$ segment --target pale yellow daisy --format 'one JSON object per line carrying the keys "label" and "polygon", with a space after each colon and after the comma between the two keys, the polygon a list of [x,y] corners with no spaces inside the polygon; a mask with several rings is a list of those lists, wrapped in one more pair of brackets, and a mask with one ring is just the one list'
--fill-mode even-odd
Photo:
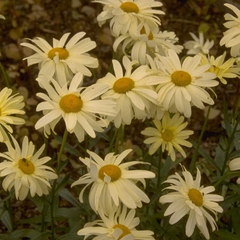
{"label": "pale yellow daisy", "polygon": [[110,117],[109,120],[114,122],[115,126],[118,128],[122,125],[130,125],[133,118],[141,120],[145,119],[150,112],[153,104],[158,104],[157,99],[158,95],[152,87],[146,85],[146,80],[148,76],[152,75],[152,73],[147,65],[144,65],[137,67],[132,71],[133,67],[137,62],[135,61],[130,61],[125,55],[123,58],[123,63],[124,71],[121,65],[117,60],[113,60],[113,67],[115,75],[109,73],[104,77],[98,80],[97,84],[108,84],[108,90],[102,95],[102,99],[111,99],[117,103],[116,109],[118,114],[114,118]]}
{"label": "pale yellow daisy", "polygon": [[[239,157],[237,158],[236,158],[230,161],[229,163],[229,167],[231,171],[233,171],[240,170],[240,157]],[[240,184],[240,176],[237,180],[237,184]]]}
{"label": "pale yellow daisy", "polygon": [[84,228],[80,229],[77,234],[85,236],[84,240],[88,237],[94,235],[93,240],[147,240],[154,240],[153,232],[148,230],[138,230],[135,228],[139,225],[140,221],[139,217],[135,217],[136,211],[134,210],[127,211],[127,209],[125,206],[121,207],[113,207],[112,211],[111,211],[109,216],[106,216],[101,210],[99,213],[101,220],[96,220],[92,222],[85,224]]}
{"label": "pale yellow daisy", "polygon": [[171,118],[169,114],[170,113],[166,112],[163,117],[161,121],[154,119],[153,122],[156,127],[147,127],[140,133],[148,137],[144,141],[145,144],[151,144],[149,150],[149,154],[152,155],[161,147],[163,153],[165,150],[174,162],[176,159],[175,148],[185,159],[186,154],[181,146],[192,147],[192,144],[186,140],[189,136],[193,134],[193,131],[189,130],[184,130],[188,124],[187,122],[184,122],[184,117],[178,114],[174,114]]}
{"label": "pale yellow daisy", "polygon": [[213,232],[217,227],[216,222],[210,213],[214,213],[215,215],[224,211],[217,202],[223,201],[223,197],[219,195],[210,193],[216,189],[212,186],[207,187],[201,186],[201,174],[198,168],[197,171],[196,179],[194,180],[190,172],[183,167],[182,176],[183,174],[184,180],[176,171],[175,175],[171,175],[164,183],[169,183],[171,186],[164,188],[172,191],[160,197],[159,201],[163,204],[167,203],[171,203],[165,211],[164,216],[172,215],[170,218],[169,223],[173,225],[186,215],[189,215],[186,225],[185,230],[187,237],[189,237],[192,235],[196,225],[206,239],[210,239],[209,230],[208,232],[207,222],[209,222]]}
{"label": "pale yellow daisy", "polygon": [[210,49],[213,47],[214,43],[214,42],[212,39],[211,41],[207,39],[208,40],[204,41],[204,36],[202,32],[199,32],[199,37],[197,37],[194,33],[190,33],[190,34],[193,39],[194,40],[188,41],[184,44],[184,46],[187,50],[188,48],[187,54],[191,55],[195,55],[199,53],[206,55],[209,54]]}
{"label": "pale yellow daisy", "polygon": [[44,144],[35,154],[35,147],[31,141],[29,143],[28,136],[25,136],[22,143],[22,149],[19,145],[16,140],[12,138],[13,145],[9,142],[6,143],[8,151],[4,153],[0,153],[0,157],[4,159],[4,161],[0,163],[0,177],[5,177],[2,183],[2,185],[5,191],[9,191],[14,187],[16,198],[20,200],[24,200],[27,196],[29,192],[32,197],[36,195],[41,196],[44,194],[47,195],[51,186],[49,181],[57,178],[57,174],[55,174],[53,169],[48,166],[44,164],[52,159],[48,156],[40,157],[44,150]]}
{"label": "pale yellow daisy", "polygon": [[103,159],[95,153],[87,150],[87,151],[91,158],[79,158],[88,168],[88,173],[80,177],[80,179],[74,182],[71,186],[86,184],[86,185],[81,191],[79,197],[80,202],[83,202],[83,195],[85,190],[88,186],[92,184],[92,186],[89,195],[89,202],[92,209],[97,212],[102,211],[106,214],[109,214],[114,206],[119,206],[121,202],[129,208],[134,209],[138,207],[142,207],[142,202],[149,203],[149,197],[135,184],[139,181],[145,185],[145,178],[155,178],[155,173],[145,170],[129,170],[129,167],[139,164],[144,164],[144,162],[138,161],[130,161],[122,163],[124,159],[133,149],[129,149],[124,151],[120,154],[116,155],[112,152],[107,154],[104,159]]}
{"label": "pale yellow daisy", "polygon": [[201,65],[209,64],[211,65],[210,69],[207,71],[215,73],[217,77],[223,84],[227,84],[227,82],[225,78],[237,78],[239,75],[240,70],[240,66],[233,64],[237,61],[236,60],[235,58],[230,58],[226,61],[225,62],[226,52],[224,52],[224,53],[216,58],[213,56],[208,55],[208,57],[204,55],[202,55]]}
{"label": "pale yellow daisy", "polygon": [[130,51],[131,60],[136,60],[140,62],[140,64],[148,64],[147,58],[147,54],[153,57],[155,52],[165,56],[168,49],[173,49],[176,53],[180,53],[183,48],[181,45],[174,45],[178,40],[174,32],[162,31],[157,27],[151,30],[147,24],[139,24],[136,34],[134,38],[129,34],[121,35],[114,41],[113,48],[115,52],[122,42],[122,49],[123,53],[127,55]]}
{"label": "pale yellow daisy", "polygon": [[205,103],[212,105],[215,104],[211,96],[206,90],[207,89],[218,85],[220,83],[213,79],[217,77],[215,73],[208,72],[210,66],[209,64],[200,66],[201,56],[197,55],[193,57],[187,57],[181,64],[179,57],[176,52],[171,49],[167,51],[169,56],[161,56],[157,53],[156,56],[155,61],[148,59],[150,60],[151,68],[155,70],[156,74],[155,76],[151,76],[147,82],[147,84],[157,86],[156,90],[158,93],[158,98],[159,104],[163,106],[166,111],[183,113],[186,118],[191,117],[191,109],[192,105],[198,108],[203,109]]}
{"label": "pale yellow daisy", "polygon": [[137,26],[143,22],[148,24],[152,29],[161,23],[159,18],[154,14],[164,14],[164,12],[160,10],[154,9],[153,8],[159,7],[163,6],[161,2],[154,0],[147,0],[149,1],[143,0],[94,0],[93,2],[100,3],[104,5],[103,11],[98,15],[97,19],[100,26],[101,26],[108,20],[110,20],[110,28],[114,37],[117,37],[123,34],[129,33],[132,36],[134,36],[136,32]]}
{"label": "pale yellow daisy", "polygon": [[12,134],[13,132],[13,128],[9,125],[23,125],[26,121],[22,118],[18,117],[18,115],[22,115],[26,113],[23,109],[25,105],[23,96],[18,96],[18,94],[11,95],[12,93],[12,89],[5,87],[0,92],[0,142],[4,142],[9,140],[8,134]]}
{"label": "pale yellow daisy", "polygon": [[56,124],[62,119],[64,120],[68,133],[74,133],[80,142],[84,140],[85,132],[93,138],[97,137],[95,131],[100,132],[104,131],[103,127],[108,127],[109,122],[105,120],[105,116],[115,116],[117,113],[115,109],[116,103],[110,100],[106,100],[96,99],[108,89],[108,86],[103,84],[94,84],[86,88],[80,87],[83,80],[83,76],[81,73],[77,73],[71,81],[69,87],[67,83],[61,87],[54,79],[50,79],[50,83],[46,76],[41,76],[37,79],[40,86],[46,90],[48,94],[40,93],[36,95],[44,100],[44,102],[39,103],[36,110],[39,111],[43,111],[44,116],[38,120],[35,126],[36,129],[44,128],[46,136],[53,132]]}
{"label": "pale yellow daisy", "polygon": [[224,15],[225,20],[227,21],[224,25],[224,26],[229,29],[223,33],[224,35],[222,39],[220,40],[220,44],[221,46],[224,45],[228,48],[230,48],[230,50],[231,56],[235,57],[240,55],[240,11],[238,8],[231,4],[225,3],[224,5],[233,11],[236,15],[236,17],[228,13]]}
{"label": "pale yellow daisy", "polygon": [[45,40],[39,37],[34,39],[28,39],[34,44],[28,43],[21,43],[21,45],[29,48],[37,52],[31,56],[24,58],[28,62],[28,66],[35,64],[39,64],[39,75],[43,74],[48,76],[57,79],[61,86],[65,84],[65,79],[70,80],[73,76],[73,74],[80,72],[84,75],[88,76],[92,75],[88,68],[98,68],[98,60],[88,54],[89,51],[96,47],[96,43],[88,38],[83,38],[87,33],[83,32],[76,33],[67,43],[67,39],[71,33],[67,33],[62,36],[60,40],[53,39],[53,47]]}

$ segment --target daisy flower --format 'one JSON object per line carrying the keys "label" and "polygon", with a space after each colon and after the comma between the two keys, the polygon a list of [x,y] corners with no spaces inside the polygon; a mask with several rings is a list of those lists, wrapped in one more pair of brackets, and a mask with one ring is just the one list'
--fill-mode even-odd
{"label": "daisy flower", "polygon": [[5,21],[5,17],[4,16],[0,14],[0,19],[4,19]]}
{"label": "daisy flower", "polygon": [[157,99],[158,95],[152,87],[146,85],[146,78],[152,74],[152,73],[147,65],[143,65],[138,67],[132,72],[133,65],[137,63],[136,61],[130,61],[125,55],[123,58],[123,65],[125,69],[125,74],[123,71],[121,64],[116,60],[112,60],[115,75],[109,73],[104,77],[98,80],[96,84],[107,84],[109,88],[107,92],[102,95],[102,99],[109,99],[114,100],[117,104],[116,109],[118,113],[116,117],[112,118],[109,118],[109,120],[113,120],[116,127],[118,128],[122,125],[130,125],[133,118],[139,119],[141,120],[145,118],[151,110],[152,104],[158,104]]}
{"label": "daisy flower", "polygon": [[174,45],[178,40],[174,32],[160,31],[158,27],[157,27],[152,30],[149,28],[147,24],[141,24],[138,28],[135,38],[132,38],[130,34],[122,35],[115,39],[113,46],[114,51],[116,52],[118,47],[122,42],[122,49],[123,53],[127,55],[130,50],[132,60],[137,60],[142,64],[146,64],[147,60],[146,55],[154,56],[154,53],[158,53],[161,55],[166,55],[166,51],[169,49],[173,49],[176,53],[180,53],[183,47],[179,45]]}
{"label": "daisy flower", "polygon": [[219,212],[223,212],[223,209],[215,202],[223,201],[223,197],[219,195],[210,193],[216,189],[212,186],[205,187],[200,185],[201,179],[201,174],[198,168],[196,178],[194,181],[190,172],[183,167],[182,176],[183,174],[184,180],[177,172],[175,175],[171,175],[165,182],[166,183],[172,184],[164,189],[174,190],[167,194],[160,197],[159,201],[163,204],[167,203],[171,203],[165,211],[164,216],[168,216],[172,214],[169,221],[170,224],[175,224],[182,218],[186,215],[189,215],[188,218],[185,229],[186,234],[189,238],[192,235],[196,225],[202,233],[206,239],[211,239],[210,238],[207,226],[208,221],[213,231],[217,228],[216,222],[209,212],[214,213],[215,215]]}
{"label": "daisy flower", "polygon": [[188,41],[184,44],[184,46],[187,50],[188,48],[187,54],[191,55],[195,55],[199,53],[206,55],[209,54],[209,50],[213,47],[214,43],[214,41],[213,40],[209,41],[208,38],[205,43],[204,40],[204,36],[202,32],[199,32],[199,39],[195,34],[191,33],[190,34],[193,39],[194,40]]}
{"label": "daisy flower", "polygon": [[[240,157],[238,158],[236,158],[230,161],[229,163],[229,167],[231,171],[233,171],[240,170]],[[237,184],[240,184],[240,176],[237,180]]]}
{"label": "daisy flower", "polygon": [[166,112],[163,117],[161,121],[159,121],[156,119],[153,120],[155,127],[148,127],[144,129],[141,133],[142,134],[148,137],[148,138],[144,140],[144,144],[151,144],[149,150],[149,154],[152,155],[161,147],[163,152],[166,150],[173,161],[177,160],[176,159],[175,149],[180,152],[185,159],[186,154],[181,145],[187,147],[192,147],[192,144],[185,140],[189,138],[189,135],[193,135],[193,131],[189,130],[184,130],[188,124],[187,122],[184,122],[184,117],[179,115],[178,113],[171,118],[168,112]]}
{"label": "daisy flower", "polygon": [[168,52],[169,56],[161,56],[156,54],[155,62],[149,58],[151,66],[156,72],[156,76],[151,76],[147,82],[147,84],[152,85],[157,85],[156,91],[158,92],[158,98],[159,104],[163,106],[166,111],[183,113],[185,117],[190,118],[191,116],[191,106],[193,105],[201,109],[205,108],[203,103],[206,103],[212,105],[214,102],[209,93],[204,89],[213,87],[219,85],[218,81],[212,80],[216,77],[215,73],[208,72],[210,65],[208,64],[199,66],[201,60],[201,56],[197,55],[193,57],[188,57],[181,63],[178,56],[171,48]]}
{"label": "daisy flower", "polygon": [[[84,134],[85,132],[93,138],[96,137],[95,131],[100,132],[104,131],[102,127],[107,127],[108,123],[104,118],[107,116],[116,116],[115,102],[108,100],[95,100],[108,89],[108,85],[92,85],[86,88],[78,87],[82,84],[83,76],[81,73],[77,73],[71,81],[69,87],[67,83],[61,87],[55,79],[48,80],[47,77],[41,76],[37,79],[41,87],[45,89],[48,94],[40,93],[36,95],[46,101],[38,104],[36,111],[43,111],[44,116],[38,120],[35,126],[36,129],[44,128],[46,136],[50,134],[51,130],[54,132],[55,125],[63,118],[68,132],[74,133],[80,142],[84,140]],[[49,83],[53,83],[53,86]]]}
{"label": "daisy flower", "polygon": [[145,182],[144,178],[154,178],[155,174],[149,171],[145,170],[129,170],[128,168],[137,164],[145,164],[144,162],[138,161],[133,161],[122,163],[124,159],[133,149],[129,149],[124,151],[118,155],[114,155],[114,152],[108,153],[103,160],[101,157],[100,157],[95,153],[87,150],[87,151],[91,158],[79,158],[88,168],[88,173],[79,178],[80,179],[76,181],[71,185],[73,186],[81,184],[87,184],[81,191],[79,197],[80,202],[83,203],[83,194],[86,188],[92,183],[92,186],[89,195],[89,202],[92,209],[97,212],[101,209],[105,214],[109,214],[112,210],[113,206],[119,206],[121,202],[129,208],[134,209],[138,207],[142,207],[142,202],[148,203],[149,199],[147,195],[140,189],[135,185],[138,181],[142,182],[145,187]]}
{"label": "daisy flower", "polygon": [[85,235],[84,240],[89,236],[93,235],[97,236],[92,239],[94,240],[114,240],[118,239],[127,240],[154,240],[153,236],[154,232],[147,230],[137,230],[136,227],[140,224],[140,219],[137,217],[135,217],[136,211],[132,209],[129,211],[126,210],[128,209],[124,206],[118,208],[114,207],[111,212],[109,216],[106,216],[101,210],[99,213],[101,220],[96,220],[92,222],[85,224],[84,228],[80,229],[77,234],[80,235]]}
{"label": "daisy flower", "polygon": [[61,85],[65,84],[64,80],[67,79],[68,80],[73,77],[73,74],[80,72],[84,75],[88,76],[92,75],[88,68],[98,68],[98,60],[90,56],[87,52],[91,50],[96,47],[96,43],[88,38],[81,39],[87,34],[84,32],[80,32],[76,34],[66,43],[68,36],[69,38],[70,33],[67,33],[62,36],[60,40],[53,39],[53,46],[43,39],[39,37],[34,39],[28,39],[34,44],[28,43],[21,43],[21,45],[29,48],[37,52],[31,56],[24,58],[24,60],[27,60],[28,66],[35,64],[39,64],[39,75],[43,74],[48,76],[53,77],[58,80]]}
{"label": "daisy flower", "polygon": [[240,68],[240,66],[234,65],[235,61],[236,61],[235,58],[230,58],[226,61],[225,62],[226,52],[223,52],[225,53],[221,55],[216,58],[213,56],[208,56],[202,55],[201,65],[209,64],[211,65],[210,69],[207,71],[215,73],[217,77],[223,84],[227,84],[227,82],[225,78],[235,78],[239,76]]}
{"label": "daisy flower", "polygon": [[9,125],[21,125],[25,123],[25,120],[19,117],[15,116],[16,115],[20,114],[21,115],[25,114],[25,110],[22,110],[25,105],[23,101],[24,100],[23,96],[17,96],[18,94],[11,95],[12,93],[12,89],[5,87],[0,92],[0,142],[4,142],[9,140],[8,133],[12,134],[13,132],[13,128]]}
{"label": "daisy flower", "polygon": [[6,159],[0,163],[0,177],[5,177],[2,183],[3,189],[6,191],[10,191],[14,187],[15,191],[16,199],[23,200],[25,199],[30,191],[30,194],[33,198],[35,195],[42,196],[43,194],[47,195],[51,186],[49,181],[57,178],[57,174],[55,174],[53,169],[48,166],[44,165],[47,162],[52,159],[46,156],[41,158],[40,157],[44,150],[44,144],[35,154],[35,147],[31,141],[29,142],[28,138],[29,137],[25,136],[22,143],[22,150],[16,140],[12,137],[13,144],[12,146],[9,140],[6,144],[8,151],[4,153],[0,153],[0,157]]}
{"label": "daisy flower", "polygon": [[239,55],[240,55],[240,10],[236,7],[234,5],[225,3],[224,5],[233,11],[236,15],[236,17],[228,13],[223,16],[227,22],[223,24],[225,25],[224,26],[229,29],[223,33],[224,35],[222,39],[220,41],[220,46],[225,45],[225,47],[230,48],[230,52],[231,56],[235,57]]}
{"label": "daisy flower", "polygon": [[110,28],[114,37],[118,37],[120,34],[124,34],[128,33],[132,36],[134,36],[138,25],[143,22],[148,24],[152,28],[156,27],[156,26],[161,24],[159,18],[154,14],[164,14],[164,12],[160,10],[152,9],[154,8],[163,6],[161,2],[153,0],[147,0],[149,1],[143,0],[94,0],[93,2],[100,3],[104,5],[103,12],[100,13],[97,18],[99,25],[101,26],[108,20],[110,20]]}

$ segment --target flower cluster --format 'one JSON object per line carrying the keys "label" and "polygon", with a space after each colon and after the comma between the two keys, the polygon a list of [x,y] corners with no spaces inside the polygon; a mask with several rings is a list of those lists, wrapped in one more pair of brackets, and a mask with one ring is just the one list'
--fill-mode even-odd
{"label": "flower cluster", "polygon": [[[85,32],[79,32],[70,37],[71,33],[66,33],[58,40],[54,38],[51,46],[44,38],[36,37],[20,44],[34,51],[33,55],[24,58],[29,66],[37,64],[40,71],[35,82],[41,90],[36,95],[39,101],[35,110],[41,114],[34,126],[36,130],[43,133],[45,138],[53,135],[56,139],[62,126],[65,131],[56,162],[55,157],[46,156],[45,144],[35,152],[35,146],[26,135],[23,138],[21,147],[13,135],[14,131],[11,125],[23,125],[26,120],[20,117],[25,114],[23,97],[13,93],[13,89],[5,87],[0,92],[0,142],[4,143],[7,151],[0,153],[0,177],[3,177],[2,186],[5,191],[15,191],[16,199],[25,200],[30,193],[31,197],[47,195],[52,192],[46,202],[51,198],[51,225],[54,237],[54,211],[55,195],[61,190],[58,177],[64,165],[61,161],[68,133],[72,134],[77,144],[69,147],[71,150],[85,141],[86,145],[82,148],[90,157],[79,156],[82,169],[86,169],[77,180],[71,180],[71,187],[80,187],[79,200],[82,204],[87,198],[91,208],[100,220],[91,219],[77,233],[85,238],[94,235],[94,240],[154,240],[154,232],[149,230],[136,230],[141,220],[136,216],[136,210],[151,202],[151,197],[159,200],[157,210],[164,210],[164,204],[170,204],[163,213],[155,216],[170,216],[169,223],[174,225],[186,216],[185,235],[190,238],[197,227],[206,239],[210,239],[208,224],[214,232],[217,228],[217,213],[223,213],[223,208],[217,203],[225,200],[221,195],[211,193],[216,190],[212,185],[205,187],[201,185],[201,167],[197,168],[196,179],[191,173],[195,170],[190,166],[191,174],[182,164],[191,153],[186,151],[195,144],[187,139],[195,132],[186,129],[192,117],[193,108],[203,110],[206,105],[214,105],[214,88],[222,83],[227,84],[226,78],[237,78],[240,74],[240,66],[237,59],[240,55],[240,27],[239,23],[240,11],[232,4],[224,4],[238,16],[226,14],[225,18],[228,22],[223,25],[228,29],[219,43],[230,49],[231,57],[226,60],[227,52],[216,57],[210,54],[214,44],[213,40],[204,40],[204,34],[199,31],[199,37],[193,33],[189,33],[193,39],[178,46],[178,38],[174,32],[161,29],[161,21],[158,15],[163,15],[164,11],[157,9],[163,5],[159,0],[95,0],[91,2],[103,4],[103,11],[98,15],[97,20],[100,26],[108,22],[110,30],[114,38],[113,48],[115,52],[121,50],[123,54],[121,59],[112,59],[112,67],[106,75],[96,79],[93,84],[84,81],[84,76],[91,77],[93,69],[98,68],[98,59],[90,55],[89,51],[96,47],[96,43],[86,36]],[[123,150],[123,144],[120,139],[125,125],[131,125],[135,119],[144,123],[144,129],[138,132],[145,137],[142,141],[144,146],[139,155],[135,154],[133,159],[129,160],[132,149]],[[94,142],[87,146],[89,138],[98,141],[99,132],[105,137],[108,147],[100,148]],[[229,170],[235,171],[240,169],[239,157],[233,154],[235,158],[229,162]],[[224,177],[224,168],[218,167],[217,180]],[[146,188],[150,187],[156,185],[150,196],[145,193]],[[160,160],[156,168],[150,166],[156,158]],[[168,186],[160,193],[160,181]],[[181,161],[182,175],[175,171]],[[56,170],[46,164],[53,163],[57,165]],[[170,171],[174,170],[175,174],[167,176]],[[186,55],[183,59],[181,54],[185,50]],[[233,127],[229,125],[227,130],[231,131]],[[229,161],[226,153],[225,164]],[[200,151],[199,144],[195,151]],[[236,182],[240,184],[240,177]],[[153,210],[146,209],[147,213]],[[150,155],[150,160],[145,158]],[[213,167],[217,164],[213,161]]]}

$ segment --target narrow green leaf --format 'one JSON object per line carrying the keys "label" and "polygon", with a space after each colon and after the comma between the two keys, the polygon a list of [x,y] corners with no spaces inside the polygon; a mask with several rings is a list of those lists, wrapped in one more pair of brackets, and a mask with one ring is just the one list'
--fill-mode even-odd
{"label": "narrow green leaf", "polygon": [[69,192],[70,191],[66,189],[62,189],[59,193],[59,195],[69,202],[74,206],[78,208],[82,206],[81,205],[79,201]]}
{"label": "narrow green leaf", "polygon": [[11,232],[13,228],[13,226],[12,226],[10,218],[9,213],[8,211],[4,211],[1,216],[1,220],[6,227],[7,227],[8,231],[10,231]]}
{"label": "narrow green leaf", "polygon": [[225,229],[222,229],[216,232],[216,233],[220,238],[220,240],[227,240],[225,239],[230,240],[239,240],[239,237]]}

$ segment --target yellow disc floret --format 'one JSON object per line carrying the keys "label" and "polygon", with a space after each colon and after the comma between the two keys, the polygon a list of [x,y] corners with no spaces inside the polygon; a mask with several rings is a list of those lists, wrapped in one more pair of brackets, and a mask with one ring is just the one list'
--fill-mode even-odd
{"label": "yellow disc floret", "polygon": [[118,166],[111,164],[107,164],[109,165],[106,165],[100,168],[99,173],[99,178],[103,180],[106,175],[110,177],[111,177],[111,182],[113,182],[117,180],[121,177],[121,170]]}
{"label": "yellow disc floret", "polygon": [[62,60],[67,59],[69,56],[69,52],[64,48],[56,47],[58,48],[55,48],[51,49],[48,53],[48,57],[51,59],[53,59],[56,55],[58,52],[59,59]]}
{"label": "yellow disc floret", "polygon": [[173,73],[172,73],[171,77],[171,81],[177,86],[183,86],[183,87],[188,85],[190,84],[192,80],[191,75],[187,72],[180,70],[178,70]]}
{"label": "yellow disc floret", "polygon": [[161,132],[162,139],[166,142],[171,142],[173,140],[174,136],[173,132],[171,130],[165,129],[165,130]]}
{"label": "yellow disc floret", "polygon": [[131,232],[125,225],[119,224],[117,224],[113,226],[113,230],[114,229],[118,228],[122,230],[123,232],[118,239],[119,240],[121,239],[125,236],[131,233]]}
{"label": "yellow disc floret", "polygon": [[29,160],[25,158],[23,158],[19,160],[18,163],[18,167],[24,174],[28,174],[29,175],[33,173],[34,173],[35,169],[35,167],[33,163]]}
{"label": "yellow disc floret", "polygon": [[189,190],[188,195],[188,196],[190,199],[196,206],[201,207],[203,203],[203,196],[200,191],[194,188],[193,188]]}
{"label": "yellow disc floret", "polygon": [[121,78],[116,81],[113,86],[113,90],[118,93],[125,93],[129,91],[131,91],[134,86],[134,81],[130,78],[125,77]]}
{"label": "yellow disc floret", "polygon": [[124,12],[131,13],[139,13],[139,9],[138,7],[135,3],[131,2],[126,2],[122,3],[120,7]]}
{"label": "yellow disc floret", "polygon": [[80,111],[83,105],[81,98],[73,94],[69,94],[62,97],[59,103],[61,109],[66,113],[76,113]]}

